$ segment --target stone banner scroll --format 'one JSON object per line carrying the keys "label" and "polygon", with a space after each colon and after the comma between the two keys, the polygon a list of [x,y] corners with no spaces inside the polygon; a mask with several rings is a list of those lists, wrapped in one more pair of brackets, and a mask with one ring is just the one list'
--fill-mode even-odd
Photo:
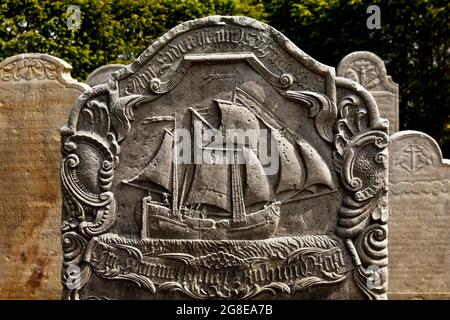
{"label": "stone banner scroll", "polygon": [[103,84],[107,83],[111,73],[117,71],[125,66],[126,65],[120,64],[107,64],[109,65],[104,65],[96,69],[92,72],[90,73],[86,79],[86,83],[92,87],[96,85]]}
{"label": "stone banner scroll", "polygon": [[62,242],[64,258],[62,277],[65,299],[251,299],[255,298],[294,299],[385,299],[387,286],[387,223],[388,123],[379,116],[375,98],[360,85],[348,79],[335,77],[335,68],[316,62],[275,29],[250,18],[213,16],[183,23],[162,36],[127,67],[111,74],[108,83],[93,88],[76,101],[66,127],[62,127],[62,156],[61,169],[63,201]]}
{"label": "stone banner scroll", "polygon": [[442,153],[436,141],[424,133],[415,131],[401,131],[391,136],[390,155],[390,188],[389,192],[390,230],[389,241],[390,263],[389,270],[390,274],[389,297],[396,299],[450,299],[450,231],[450,160],[442,159]]}
{"label": "stone banner scroll", "polygon": [[60,278],[61,259],[60,212],[61,208],[60,183],[60,141],[59,130],[68,117],[69,111],[75,101],[89,86],[72,79],[70,75],[71,66],[63,60],[44,54],[21,54],[6,59],[0,63],[0,245],[0,299],[60,299],[62,290]]}
{"label": "stone banner scroll", "polygon": [[391,77],[387,75],[386,67],[382,59],[373,53],[366,51],[357,51],[349,54],[342,59],[337,69],[337,75],[343,77],[356,81],[369,91],[374,97],[378,105],[381,116],[389,120],[389,133],[392,134],[399,131],[399,89],[398,84],[394,83]]}

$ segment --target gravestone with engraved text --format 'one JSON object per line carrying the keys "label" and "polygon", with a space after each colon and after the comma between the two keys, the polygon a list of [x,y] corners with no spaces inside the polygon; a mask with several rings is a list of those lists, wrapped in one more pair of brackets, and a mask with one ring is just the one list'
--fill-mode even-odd
{"label": "gravestone with engraved text", "polygon": [[71,66],[64,61],[55,57],[43,54],[23,54],[7,58],[0,63],[0,238],[0,299],[60,299],[62,287],[61,287],[59,271],[61,267],[60,194],[60,140],[59,129],[66,120],[71,107],[77,97],[89,87],[72,79],[70,75]]}
{"label": "gravestone with engraved text", "polygon": [[65,299],[228,299],[283,298],[291,299],[386,298],[387,278],[387,121],[379,117],[376,102],[367,90],[353,81],[335,76],[334,68],[321,64],[306,54],[275,29],[250,18],[213,16],[183,23],[163,35],[128,66],[112,74],[107,85],[95,87],[76,101],[66,126],[62,128],[62,157],[61,170],[63,198],[62,242],[64,255],[62,275]]}
{"label": "gravestone with engraved text", "polygon": [[385,65],[382,59],[373,53],[366,51],[357,51],[349,54],[342,59],[337,69],[337,75],[341,77],[346,77],[359,83],[373,95],[378,105],[381,116],[389,120],[389,133],[392,134],[399,130],[399,90],[398,86],[387,73]]}
{"label": "gravestone with engraved text", "polygon": [[448,266],[450,260],[450,161],[442,158],[442,153],[436,141],[424,133],[415,131],[401,131],[391,136],[391,144],[389,148],[390,157],[389,194],[390,230],[389,238],[390,268],[389,297],[403,299],[419,298],[423,299],[450,298],[450,272]]}

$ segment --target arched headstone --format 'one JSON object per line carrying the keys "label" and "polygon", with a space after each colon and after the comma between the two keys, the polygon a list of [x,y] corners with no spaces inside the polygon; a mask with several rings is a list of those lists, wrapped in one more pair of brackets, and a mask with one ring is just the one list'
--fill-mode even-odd
{"label": "arched headstone", "polygon": [[372,52],[366,51],[357,51],[349,54],[342,59],[337,69],[337,76],[348,78],[360,84],[370,92],[374,97],[378,105],[381,116],[389,120],[389,133],[392,134],[399,131],[399,87],[387,73],[385,65],[382,59]]}
{"label": "arched headstone", "polygon": [[12,56],[0,62],[0,252],[0,299],[60,299],[62,290],[59,272],[61,267],[60,224],[61,197],[60,192],[60,140],[59,129],[64,123],[75,100],[89,87],[71,78],[70,73],[72,67],[66,62],[58,58],[44,54],[31,53]]}
{"label": "arched headstone", "polygon": [[439,146],[435,140],[422,132],[412,131],[401,131],[391,136],[389,180],[390,231],[389,240],[390,262],[390,273],[389,296],[393,298],[408,299],[418,298],[425,299],[450,298],[450,272],[448,266],[450,262],[450,160],[443,159]]}
{"label": "arched headstone", "polygon": [[230,299],[275,298],[327,299],[359,298],[386,299],[387,275],[387,121],[380,118],[375,100],[363,87],[348,79],[336,78],[334,68],[322,64],[307,55],[275,29],[250,18],[213,16],[183,23],[159,38],[130,65],[112,74],[107,84],[95,87],[77,100],[62,134],[63,246],[64,256],[63,281],[65,285],[64,296],[71,299],[225,298]]}

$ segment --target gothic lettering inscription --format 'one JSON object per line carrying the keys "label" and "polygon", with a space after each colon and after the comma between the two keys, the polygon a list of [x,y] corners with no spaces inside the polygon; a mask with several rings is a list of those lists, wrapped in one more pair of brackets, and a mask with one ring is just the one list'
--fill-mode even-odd
{"label": "gothic lettering inscription", "polygon": [[0,250],[2,254],[0,258],[0,299],[59,299],[61,289],[59,273],[61,252],[60,245],[60,176],[59,172],[60,160],[59,129],[67,118],[71,105],[87,87],[70,79],[69,72],[71,67],[62,60],[44,54],[25,54],[8,58],[0,63],[0,217],[2,221],[0,232]]}

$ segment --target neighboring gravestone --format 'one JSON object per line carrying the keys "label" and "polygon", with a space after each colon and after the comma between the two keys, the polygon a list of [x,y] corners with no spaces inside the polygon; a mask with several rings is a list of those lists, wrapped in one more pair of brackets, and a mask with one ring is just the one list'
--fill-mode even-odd
{"label": "neighboring gravestone", "polygon": [[410,131],[401,131],[391,136],[390,155],[390,175],[389,200],[390,222],[389,245],[389,270],[390,274],[389,297],[403,299],[419,298],[423,299],[450,298],[450,221],[450,160],[442,160],[442,153],[437,143],[430,137],[422,132]]}
{"label": "neighboring gravestone", "polygon": [[96,87],[78,99],[71,113],[67,126],[61,130],[62,144],[63,235],[64,267],[62,271],[65,299],[100,299],[221,298],[226,299],[281,298],[303,299],[386,298],[387,278],[387,121],[380,118],[375,100],[364,88],[350,80],[336,77],[334,68],[322,64],[307,55],[275,29],[249,18],[214,16],[183,23],[168,32],[141,54],[132,64],[112,74],[107,85]]}
{"label": "neighboring gravestone", "polygon": [[399,91],[398,84],[394,83],[391,77],[387,73],[384,62],[378,56],[371,52],[365,51],[357,51],[349,54],[342,59],[337,69],[337,75],[343,77],[356,81],[369,91],[374,97],[378,105],[380,112],[380,116],[389,120],[389,133],[392,134],[399,130]]}
{"label": "neighboring gravestone", "polygon": [[110,64],[99,67],[92,72],[91,72],[86,79],[86,83],[92,87],[96,85],[103,84],[107,83],[110,75],[112,73],[119,70],[125,66],[126,65],[118,64]]}
{"label": "neighboring gravestone", "polygon": [[62,296],[59,272],[61,267],[60,228],[60,211],[61,205],[60,186],[60,144],[59,129],[66,120],[74,101],[89,87],[72,79],[70,75],[71,66],[61,59],[43,54],[23,54],[8,58],[0,63],[0,245],[0,299],[58,299]]}

